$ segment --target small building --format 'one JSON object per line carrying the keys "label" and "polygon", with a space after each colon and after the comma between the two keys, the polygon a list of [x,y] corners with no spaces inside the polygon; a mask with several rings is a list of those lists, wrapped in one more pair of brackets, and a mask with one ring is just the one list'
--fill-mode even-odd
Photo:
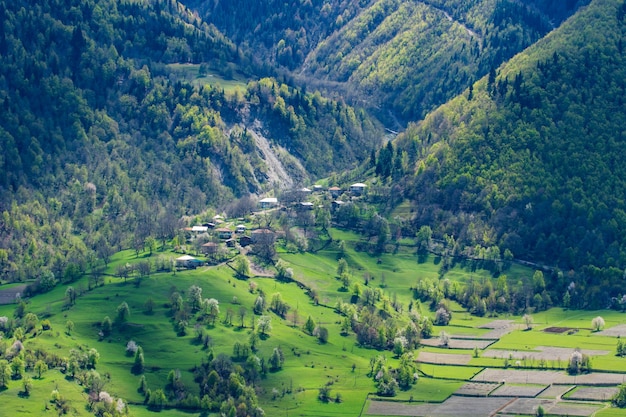
{"label": "small building", "polygon": [[192,226],[191,231],[195,233],[205,233],[208,231],[208,227],[206,226],[200,226],[196,225],[198,226]]}
{"label": "small building", "polygon": [[316,184],[316,185],[313,186],[313,192],[319,192],[323,191],[324,187],[321,185]]}
{"label": "small building", "polygon": [[333,200],[331,204],[331,209],[334,211],[338,209],[345,204],[345,202],[340,200]]}
{"label": "small building", "polygon": [[246,235],[242,235],[241,237],[240,235],[239,242],[240,246],[245,247],[250,245],[253,243],[251,237]]}
{"label": "small building", "polygon": [[361,195],[364,193],[367,186],[366,184],[362,183],[355,183],[350,186],[350,192],[355,195]]}
{"label": "small building", "polygon": [[304,187],[299,190],[300,193],[309,194],[313,191],[312,190],[306,187]]}
{"label": "small building", "polygon": [[226,246],[230,248],[234,248],[236,245],[236,239],[234,238],[230,238],[225,241]]}
{"label": "small building", "polygon": [[216,231],[219,239],[225,239],[223,240],[230,239],[231,239],[233,234],[233,231],[227,228],[217,228]]}
{"label": "small building", "polygon": [[188,255],[183,255],[175,260],[177,268],[178,267],[191,268],[193,269],[203,264],[203,262],[192,256]]}
{"label": "small building", "polygon": [[297,204],[297,209],[302,210],[313,210],[314,208],[314,204],[311,202],[301,202]]}
{"label": "small building", "polygon": [[246,229],[246,226],[242,224],[240,224],[236,226],[235,233],[240,234],[245,233]]}
{"label": "small building", "polygon": [[342,192],[341,188],[334,186],[328,189],[330,193],[333,198],[336,198],[340,196]]}
{"label": "small building", "polygon": [[273,197],[266,197],[266,198],[259,200],[259,207],[262,209],[267,209],[272,208],[277,206],[278,202],[277,198]]}
{"label": "small building", "polygon": [[201,246],[201,252],[205,254],[206,255],[211,255],[217,253],[219,245],[217,243],[213,242],[207,242]]}

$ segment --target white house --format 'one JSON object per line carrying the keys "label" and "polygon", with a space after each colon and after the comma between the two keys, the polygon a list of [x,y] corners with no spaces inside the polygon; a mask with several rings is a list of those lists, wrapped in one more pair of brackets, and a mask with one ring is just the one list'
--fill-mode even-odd
{"label": "white house", "polygon": [[367,185],[363,183],[354,183],[356,184],[352,184],[349,189],[352,194],[357,195],[362,195],[364,192]]}
{"label": "white house", "polygon": [[278,203],[278,202],[277,198],[273,197],[266,197],[266,198],[259,200],[259,206],[261,209],[265,209],[275,207]]}

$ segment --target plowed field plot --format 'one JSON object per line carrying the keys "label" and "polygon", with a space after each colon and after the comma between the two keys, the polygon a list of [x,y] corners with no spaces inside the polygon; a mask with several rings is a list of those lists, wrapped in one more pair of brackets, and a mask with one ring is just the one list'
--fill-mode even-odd
{"label": "plowed field plot", "polygon": [[484,398],[464,397],[452,396],[434,410],[431,416],[436,417],[485,417],[491,415],[511,401],[511,398],[502,398],[488,397]]}
{"label": "plowed field plot", "polygon": [[604,330],[599,332],[593,333],[594,335],[618,337],[626,337],[626,324],[621,324]]}
{"label": "plowed field plot", "polygon": [[590,404],[571,403],[565,402],[559,402],[551,408],[544,407],[546,414],[564,416],[578,416],[585,417],[593,415],[593,414],[604,406],[600,404],[596,405]]}
{"label": "plowed field plot", "polygon": [[[496,340],[491,340],[459,339],[450,339],[448,344],[448,348],[453,349],[473,349],[476,347],[479,349],[485,349],[492,344],[496,342]],[[440,347],[441,341],[437,338],[432,338],[428,339],[422,339],[420,342],[422,345],[434,347]]]}
{"label": "plowed field plot", "polygon": [[607,385],[618,385],[623,383],[626,378],[625,374],[603,373],[599,372],[595,373],[572,376],[560,371],[552,371],[504,369],[486,369],[472,378],[473,381],[496,382],[502,382],[520,384],[550,384]]}
{"label": "plowed field plot", "polygon": [[495,320],[491,322],[478,327],[481,328],[492,329],[491,331],[481,336],[481,338],[488,339],[498,339],[514,330],[515,330],[516,326],[512,320]]}
{"label": "plowed field plot", "polygon": [[[515,351],[491,349],[482,353],[482,357],[500,358],[504,359],[506,358],[518,360],[529,359],[535,360],[558,361],[562,361],[565,363],[570,357],[573,351],[571,348],[547,347],[539,346],[534,349],[537,351]],[[601,350],[596,350],[582,349],[581,353],[585,354],[592,357],[606,355],[610,353],[609,351]]]}
{"label": "plowed field plot", "polygon": [[472,357],[468,354],[448,354],[420,351],[418,357],[418,362],[430,363],[435,364],[458,365],[464,365],[469,363]]}
{"label": "plowed field plot", "polygon": [[371,401],[366,414],[375,415],[393,416],[440,417],[486,417],[492,415],[513,400],[512,398],[482,398],[462,397],[452,396],[444,402],[440,404],[412,404],[378,401]]}
{"label": "plowed field plot", "polygon": [[572,385],[550,385],[547,389],[540,393],[538,397],[543,398],[556,398],[561,396],[573,389],[575,387]]}
{"label": "plowed field plot", "polygon": [[19,286],[14,286],[10,288],[6,288],[0,289],[0,304],[10,304],[15,303],[17,294],[22,294],[26,287],[26,285],[17,285]]}
{"label": "plowed field plot", "polygon": [[501,410],[500,409],[500,413],[516,415],[522,414],[529,415],[535,415],[537,410],[538,406],[542,406],[546,411],[550,409],[556,402],[555,400],[544,399],[526,398],[520,398],[513,401]]}
{"label": "plowed field plot", "polygon": [[468,382],[459,388],[455,393],[455,395],[466,396],[481,397],[485,397],[489,395],[493,391],[501,385],[498,383],[486,383],[472,382]]}
{"label": "plowed field plot", "polygon": [[500,387],[491,393],[490,396],[499,397],[521,397],[532,398],[536,397],[548,387],[544,385],[515,385],[505,384]]}
{"label": "plowed field plot", "polygon": [[431,416],[438,405],[436,404],[411,404],[383,401],[371,401],[366,414],[374,415],[395,416]]}
{"label": "plowed field plot", "polygon": [[560,334],[570,330],[574,330],[573,328],[567,327],[547,327],[549,328],[546,328],[542,331],[549,333]]}
{"label": "plowed field plot", "polygon": [[580,400],[603,401],[607,401],[614,397],[618,391],[618,387],[578,387],[572,392],[567,394],[566,398],[570,400]]}

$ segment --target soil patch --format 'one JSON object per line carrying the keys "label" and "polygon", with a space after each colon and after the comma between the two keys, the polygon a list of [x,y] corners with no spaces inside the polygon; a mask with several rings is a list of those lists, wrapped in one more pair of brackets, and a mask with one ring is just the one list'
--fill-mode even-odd
{"label": "soil patch", "polygon": [[461,396],[484,397],[488,397],[490,393],[498,388],[502,384],[496,383],[467,382],[457,390],[454,394]]}
{"label": "soil patch", "polygon": [[574,385],[550,385],[547,389],[540,393],[539,398],[548,398],[555,399],[560,397],[574,388]]}
{"label": "soil patch", "polygon": [[501,410],[501,413],[509,415],[535,415],[539,405],[547,411],[551,409],[556,403],[554,400],[543,399],[529,398],[521,398],[516,400],[509,404]]}
{"label": "soil patch", "polygon": [[570,330],[574,330],[573,328],[567,327],[549,327],[542,330],[545,332],[551,333],[558,334],[564,333]]}
{"label": "soil patch", "polygon": [[472,358],[470,354],[448,354],[428,352],[424,351],[420,351],[418,357],[417,361],[419,362],[436,364],[455,365],[465,365],[469,363]]}
{"label": "soil patch", "polygon": [[[484,339],[486,340],[456,339],[450,339],[447,347],[451,349],[473,349],[476,347],[479,349],[485,349],[489,346],[498,340]],[[420,342],[422,345],[436,347],[441,347],[441,343],[439,338],[432,338],[428,339],[422,339]]]}
{"label": "soil patch", "polygon": [[472,381],[497,382],[502,382],[518,384],[535,384],[539,385],[554,384],[575,384],[597,386],[616,386],[623,383],[625,378],[624,374],[595,372],[576,376],[569,375],[562,371],[511,369],[495,369],[491,368],[484,370],[471,379]]}
{"label": "soil patch", "polygon": [[619,390],[617,387],[579,387],[570,394],[566,396],[567,399],[574,400],[607,401],[614,397]]}
{"label": "soil patch", "polygon": [[546,414],[556,415],[563,416],[579,416],[584,417],[591,416],[600,409],[604,406],[600,404],[596,405],[576,403],[558,402],[555,406],[549,409],[546,409]]}
{"label": "soil patch", "polygon": [[[538,346],[535,351],[515,351],[492,349],[486,351],[482,353],[483,357],[499,358],[504,359],[508,358],[518,361],[527,361],[525,360],[536,361],[543,360],[553,362],[557,360],[561,366],[568,361],[573,351],[571,348],[549,347]],[[601,356],[609,354],[609,351],[599,350],[582,349],[581,352],[589,356]],[[537,366],[537,363],[531,363],[530,366]]]}
{"label": "soil patch", "polygon": [[515,385],[505,384],[500,387],[490,394],[490,396],[499,397],[523,397],[532,398],[536,397],[548,387],[544,385]]}
{"label": "soil patch", "polygon": [[367,414],[390,416],[428,416],[432,415],[438,404],[410,404],[386,401],[371,401],[367,410]]}
{"label": "soil patch", "polygon": [[626,324],[621,324],[604,330],[603,331],[591,333],[594,335],[606,336],[619,337],[626,337]]}
{"label": "soil patch", "polygon": [[15,303],[16,297],[18,294],[22,294],[26,287],[26,284],[22,285],[14,286],[10,288],[0,289],[0,304],[10,304]]}

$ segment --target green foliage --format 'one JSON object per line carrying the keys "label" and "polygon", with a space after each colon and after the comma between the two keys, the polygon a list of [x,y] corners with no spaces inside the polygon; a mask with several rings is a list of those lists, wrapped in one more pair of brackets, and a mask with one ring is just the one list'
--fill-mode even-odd
{"label": "green foliage", "polygon": [[[626,292],[621,277],[625,264],[621,204],[626,173],[614,159],[625,152],[622,141],[616,141],[613,132],[622,132],[626,123],[623,112],[615,112],[621,105],[625,77],[621,40],[625,22],[617,18],[618,0],[600,4],[593,3],[566,22],[542,43],[530,48],[504,66],[493,76],[475,83],[472,102],[461,96],[432,113],[421,125],[411,126],[397,144],[408,152],[418,174],[405,194],[424,208],[415,220],[415,225],[430,224],[435,236],[455,235],[466,256],[483,259],[481,251],[469,248],[498,246],[500,252],[507,250],[517,258],[530,259],[576,272],[568,276],[555,274],[536,281],[535,290],[542,296],[541,309],[546,300],[540,289],[545,285],[552,300],[561,300],[568,289],[571,307],[605,308],[616,297]],[[431,216],[448,219],[439,224],[430,223]],[[583,38],[586,47],[582,52],[579,45]],[[604,278],[606,285],[598,285]]]}
{"label": "green foliage", "polygon": [[[0,250],[0,280],[19,281],[39,277],[24,292],[26,296],[50,290],[57,281],[74,282],[91,271],[92,286],[102,284],[102,265],[107,266],[115,249],[133,247],[137,254],[153,255],[159,241],[162,249],[177,234],[183,214],[197,214],[209,207],[228,204],[234,196],[244,196],[270,187],[267,163],[258,154],[253,132],[238,126],[247,114],[263,123],[263,133],[286,149],[277,155],[292,178],[307,178],[296,159],[317,175],[354,165],[379,139],[378,128],[364,112],[271,79],[251,82],[246,90],[228,95],[217,85],[196,86],[175,79],[165,62],[201,62],[207,67],[254,71],[252,61],[213,27],[169,2],[115,2],[107,0],[97,5],[81,0],[71,9],[58,0],[45,0],[34,7],[22,1],[4,2],[0,9],[4,21],[10,22],[0,37],[0,82],[8,87],[0,103],[0,146],[3,150],[0,168],[1,239],[6,242]],[[143,267],[137,271],[144,277],[153,272]],[[328,142],[339,131],[338,144]]]}

